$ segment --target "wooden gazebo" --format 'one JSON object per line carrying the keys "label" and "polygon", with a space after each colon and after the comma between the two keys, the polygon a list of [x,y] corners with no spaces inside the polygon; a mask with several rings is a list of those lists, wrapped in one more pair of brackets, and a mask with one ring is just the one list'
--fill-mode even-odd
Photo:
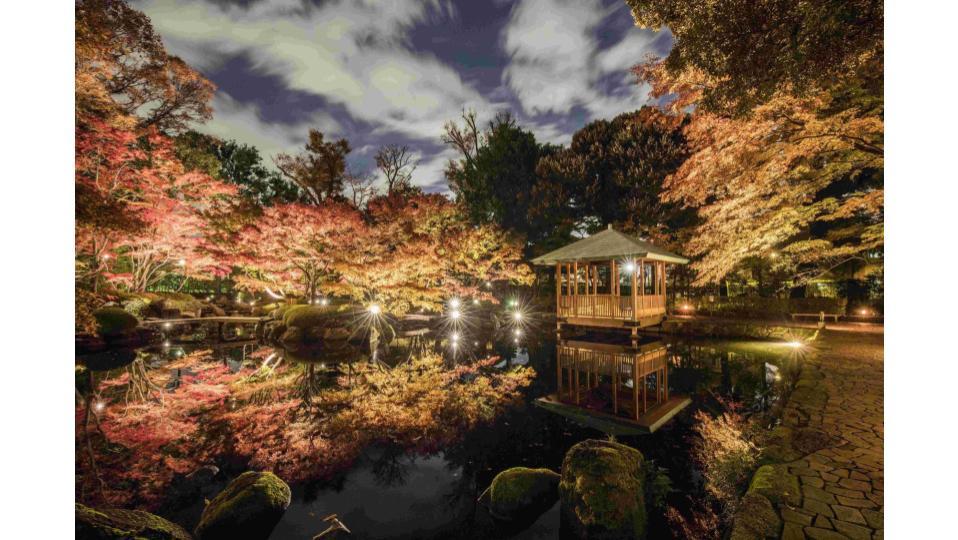
{"label": "wooden gazebo", "polygon": [[533,259],[535,266],[555,266],[557,316],[559,328],[564,324],[598,327],[622,327],[635,329],[659,324],[666,315],[666,285],[665,272],[666,264],[688,264],[688,259],[613,229],[610,224],[609,229]]}
{"label": "wooden gazebo", "polygon": [[536,405],[563,415],[577,422],[608,433],[627,435],[654,432],[691,402],[687,395],[671,395],[669,385],[670,358],[668,349],[663,342],[648,343],[640,347],[628,347],[620,345],[561,339],[557,345],[556,376],[556,393],[537,399]]}

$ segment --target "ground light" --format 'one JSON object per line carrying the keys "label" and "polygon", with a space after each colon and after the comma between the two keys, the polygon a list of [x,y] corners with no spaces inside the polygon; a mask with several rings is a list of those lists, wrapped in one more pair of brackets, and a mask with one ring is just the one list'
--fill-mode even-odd
{"label": "ground light", "polygon": [[785,345],[791,348],[795,348],[795,349],[803,347],[804,345],[802,342],[798,341],[790,341],[785,343]]}
{"label": "ground light", "polygon": [[521,321],[523,317],[521,312],[517,311],[513,313],[513,318],[516,322],[520,322]]}
{"label": "ground light", "polygon": [[381,312],[381,307],[377,304],[373,303],[375,304],[371,304],[368,308],[369,313],[375,316],[379,315]]}
{"label": "ground light", "polygon": [[449,302],[450,307],[453,309],[457,309],[461,306],[461,301],[457,298],[452,298]]}
{"label": "ground light", "polygon": [[453,320],[459,320],[461,316],[461,312],[457,309],[452,309],[449,313],[449,317]]}

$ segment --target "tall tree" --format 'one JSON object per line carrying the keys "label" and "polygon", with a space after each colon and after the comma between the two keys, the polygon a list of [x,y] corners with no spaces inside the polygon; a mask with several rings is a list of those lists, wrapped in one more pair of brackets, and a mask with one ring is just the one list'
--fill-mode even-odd
{"label": "tall tree", "polygon": [[172,133],[183,131],[192,123],[207,121],[213,114],[209,104],[215,90],[214,85],[180,59],[167,53],[158,34],[154,30],[148,17],[120,0],[78,0],[75,5],[75,70],[77,82],[77,114],[103,113],[118,110],[129,117],[135,117],[140,128],[154,127],[163,132]]}
{"label": "tall tree", "polygon": [[358,209],[364,209],[370,200],[375,197],[378,191],[375,185],[375,177],[369,174],[354,173],[347,171],[344,180],[346,196],[347,200],[351,202],[354,207]]}
{"label": "tall tree", "polygon": [[187,170],[199,170],[213,177],[238,186],[240,195],[258,206],[269,206],[273,204],[303,201],[303,195],[300,189],[277,172],[266,167],[257,148],[234,140],[223,141],[209,135],[190,130],[175,137],[176,154]]}
{"label": "tall tree", "polygon": [[[220,274],[227,271],[207,248],[208,219],[219,213],[228,211],[227,199],[235,195],[235,189],[197,171],[187,172],[175,157],[171,140],[152,127],[142,138],[99,121],[83,123],[77,138],[77,190],[85,196],[78,198],[76,242],[81,261],[89,260],[96,273],[136,291],[145,291],[169,273],[191,276],[206,276]],[[118,213],[108,218],[100,214],[107,207]]]}
{"label": "tall tree", "polygon": [[710,111],[735,116],[742,114],[784,92],[801,96],[838,86],[875,96],[881,96],[883,85],[883,2],[879,0],[761,0],[749,1],[727,0],[704,2],[693,0],[627,0],[637,26],[656,29],[667,27],[676,40],[663,64],[668,73],[679,75],[699,92],[698,106]]}
{"label": "tall tree", "polygon": [[670,116],[649,106],[636,111],[622,114],[611,120],[597,120],[585,126],[574,134],[569,147],[541,159],[538,166],[540,180],[534,191],[535,202],[530,209],[530,220],[547,219],[551,216],[562,215],[574,222],[575,227],[594,231],[614,222],[625,230],[644,235],[653,234],[668,227],[673,229],[683,225],[687,217],[678,212],[674,204],[663,203],[660,198],[664,179],[675,171],[688,155],[682,130],[685,119],[681,116]]}
{"label": "tall tree", "polygon": [[308,201],[314,204],[320,204],[329,199],[337,200],[342,199],[346,169],[346,156],[351,150],[348,141],[344,139],[326,142],[324,134],[311,128],[305,147],[305,151],[297,155],[281,153],[274,158],[274,162],[283,175],[300,187],[304,192]]}
{"label": "tall tree", "polygon": [[230,262],[244,272],[239,282],[246,287],[271,287],[287,293],[297,292],[309,298],[321,293],[340,292],[337,283],[341,267],[352,255],[358,242],[365,236],[365,227],[357,210],[343,203],[328,202],[322,205],[280,204],[265,208],[261,218],[243,228],[228,244],[221,246]]}
{"label": "tall tree", "polygon": [[719,280],[749,257],[781,254],[780,264],[791,264],[796,284],[883,246],[883,6],[876,0],[846,2],[785,0],[764,2],[667,2],[655,0],[628,0],[638,25],[649,27],[669,26],[676,43],[666,60],[649,59],[634,69],[639,77],[652,85],[652,96],[667,98],[669,107],[676,112],[695,106],[686,134],[691,150],[690,158],[666,181],[664,199],[696,209],[702,221],[689,245],[692,254],[701,257],[695,264],[698,285]]}
{"label": "tall tree", "polygon": [[471,220],[476,223],[494,223],[506,229],[527,235],[530,231],[527,215],[532,201],[532,192],[537,180],[536,167],[540,157],[553,151],[552,147],[538,144],[533,134],[520,128],[513,117],[507,114],[497,115],[482,132],[478,129],[475,112],[463,113],[461,126],[453,122],[446,123],[442,141],[456,149],[460,155],[458,160],[450,160],[445,173],[453,192]]}
{"label": "tall tree", "polygon": [[408,191],[411,187],[412,174],[417,166],[407,146],[391,145],[386,145],[379,150],[375,157],[376,164],[386,180],[387,186],[387,195],[397,191],[402,192]]}
{"label": "tall tree", "polygon": [[369,203],[367,236],[358,239],[343,266],[343,290],[358,301],[378,301],[388,312],[400,314],[416,309],[438,310],[451,295],[493,298],[482,287],[486,281],[506,281],[527,284],[531,281],[531,273],[521,261],[522,245],[516,238],[492,224],[474,226],[459,212],[457,206],[440,194],[392,194],[375,198]]}

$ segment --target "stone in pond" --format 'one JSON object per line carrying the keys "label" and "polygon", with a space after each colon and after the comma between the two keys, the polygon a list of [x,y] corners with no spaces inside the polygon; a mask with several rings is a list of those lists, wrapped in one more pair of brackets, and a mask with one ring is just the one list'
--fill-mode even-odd
{"label": "stone in pond", "polygon": [[144,511],[115,509],[97,510],[75,502],[75,538],[79,540],[117,540],[124,539],[175,540],[191,540],[191,535],[183,528],[163,518]]}
{"label": "stone in pond", "polygon": [[644,497],[644,458],[640,452],[623,444],[602,440],[587,440],[574,445],[567,453],[563,462],[559,488],[563,531],[570,533],[568,537],[584,539],[622,539],[645,538],[647,519]]}
{"label": "stone in pond", "polygon": [[558,488],[560,475],[551,470],[542,468],[536,469],[521,467],[514,467],[498,473],[488,488],[479,499],[488,505],[490,514],[495,518],[506,521],[533,521],[554,505],[558,498]]}
{"label": "stone in pond", "polygon": [[280,478],[269,472],[260,472],[248,471],[236,478],[207,505],[194,532],[198,540],[221,540],[232,539],[265,540],[282,517],[291,500],[291,492],[289,486]]}

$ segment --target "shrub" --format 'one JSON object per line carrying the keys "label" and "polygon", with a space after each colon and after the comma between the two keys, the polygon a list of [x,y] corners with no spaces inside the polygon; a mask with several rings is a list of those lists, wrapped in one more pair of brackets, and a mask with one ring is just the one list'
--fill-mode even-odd
{"label": "shrub", "polygon": [[715,297],[712,302],[705,299],[700,300],[695,307],[699,314],[721,317],[754,318],[758,319],[775,318],[788,318],[791,313],[816,313],[820,312],[844,314],[847,302],[845,298],[770,298],[747,296],[740,297]]}
{"label": "shrub", "polygon": [[93,312],[93,316],[96,320],[98,333],[104,336],[110,336],[119,335],[130,331],[136,328],[139,323],[138,319],[133,315],[119,307],[104,307]]}
{"label": "shrub", "polygon": [[97,328],[97,323],[93,313],[97,306],[102,303],[102,299],[92,292],[88,290],[80,288],[75,288],[75,332],[80,333],[95,333]]}
{"label": "shrub", "polygon": [[721,504],[728,516],[733,514],[741,492],[757,462],[759,448],[753,443],[749,434],[749,427],[745,418],[732,407],[727,411],[715,418],[702,411],[695,412],[696,423],[694,430],[697,436],[692,449],[693,458],[704,476],[706,491]]}

